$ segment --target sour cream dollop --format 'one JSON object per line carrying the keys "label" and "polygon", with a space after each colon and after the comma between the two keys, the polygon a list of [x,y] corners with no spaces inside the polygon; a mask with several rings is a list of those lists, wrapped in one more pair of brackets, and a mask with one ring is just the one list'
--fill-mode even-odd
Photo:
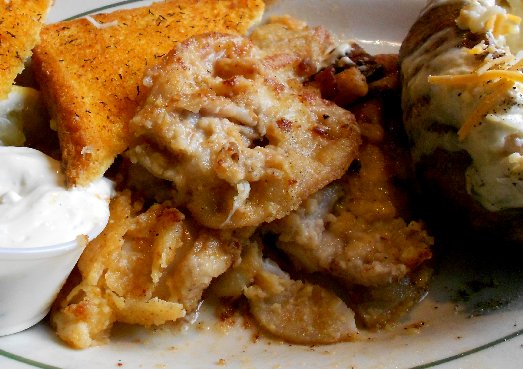
{"label": "sour cream dollop", "polygon": [[65,187],[65,179],[60,170],[60,163],[37,150],[25,147],[0,147],[0,247],[16,248],[39,247],[49,246],[75,240],[80,235],[92,235],[95,230],[101,231],[108,221],[109,215],[109,200],[113,193],[113,185],[110,180],[103,178],[86,187],[69,188]]}

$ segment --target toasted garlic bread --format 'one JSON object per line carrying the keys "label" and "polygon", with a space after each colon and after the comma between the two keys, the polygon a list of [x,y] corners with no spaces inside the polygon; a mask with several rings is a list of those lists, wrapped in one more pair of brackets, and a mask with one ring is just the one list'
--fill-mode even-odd
{"label": "toasted garlic bread", "polygon": [[51,2],[51,0],[9,0],[0,3],[0,100],[6,98],[16,77],[24,68],[24,62],[30,57],[32,49],[38,41],[41,28]]}
{"label": "toasted garlic bread", "polygon": [[129,137],[127,124],[134,113],[141,94],[142,81],[145,69],[154,64],[177,43],[193,35],[211,31],[241,34],[261,18],[264,8],[263,0],[199,0],[180,0],[154,3],[148,7],[123,10],[70,21],[61,22],[44,27],[41,36],[41,43],[35,48],[33,61],[36,78],[40,84],[53,118],[57,125],[62,153],[62,160],[69,185],[85,185],[99,177],[108,169],[117,155],[126,149]]}

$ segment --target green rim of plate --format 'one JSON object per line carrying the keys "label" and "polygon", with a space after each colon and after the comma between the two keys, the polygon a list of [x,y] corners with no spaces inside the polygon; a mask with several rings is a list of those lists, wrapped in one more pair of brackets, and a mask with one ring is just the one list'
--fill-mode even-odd
{"label": "green rim of plate", "polygon": [[[469,350],[438,360],[412,367],[407,369],[427,369],[448,363],[490,348],[509,341],[522,335],[523,335],[523,329],[517,331],[485,344]],[[40,369],[60,369],[62,368],[46,364],[20,356],[0,349],[0,355],[12,360],[27,364]]]}
{"label": "green rim of plate", "polygon": [[37,368],[44,369],[61,369],[61,368],[42,363],[37,361],[26,358],[0,349],[0,356],[3,356],[14,361],[15,361],[29,365]]}
{"label": "green rim of plate", "polygon": [[[472,349],[445,358],[409,368],[407,369],[426,369],[435,367],[449,362],[454,361],[481,351],[483,351],[497,345],[507,342],[512,339],[516,338],[523,334],[523,329],[522,329],[490,342]],[[61,369],[61,368],[43,363],[20,356],[4,350],[0,349],[0,356],[41,369]],[[87,15],[100,12],[117,7],[140,2],[145,0],[127,0],[96,8],[70,17],[63,20],[71,20],[83,17]]]}
{"label": "green rim of plate", "polygon": [[[0,349],[0,356],[22,363],[29,365],[36,368],[45,369],[60,369],[62,368],[50,365],[40,362]],[[82,13],[77,14],[71,17],[64,19],[66,21],[75,19],[83,17],[90,14],[97,13],[113,8],[143,1],[145,0],[126,0],[120,2],[96,8],[90,10]]]}
{"label": "green rim of plate", "polygon": [[117,3],[115,3],[100,7],[86,11],[64,19],[64,21],[67,21],[79,18],[95,13],[103,12],[105,10],[111,9],[117,7],[140,2],[145,0],[125,0]]}
{"label": "green rim of plate", "polygon": [[465,351],[461,353],[438,360],[427,363],[409,368],[410,369],[425,369],[430,368],[463,358],[463,357],[471,355],[478,352],[486,350],[494,346],[507,342],[512,339],[516,338],[521,335],[523,335],[523,329],[522,329],[490,342],[472,349]]}

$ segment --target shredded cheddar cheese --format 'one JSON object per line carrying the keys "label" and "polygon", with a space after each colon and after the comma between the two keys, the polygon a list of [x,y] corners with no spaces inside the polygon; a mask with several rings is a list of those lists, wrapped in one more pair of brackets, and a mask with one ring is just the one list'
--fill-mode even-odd
{"label": "shredded cheddar cheese", "polygon": [[[477,73],[483,73],[491,69],[496,66],[501,66],[506,65],[514,60],[516,58],[511,54],[509,54],[504,56],[495,58],[485,58],[484,63],[478,67],[475,71]],[[501,69],[503,69],[502,66]]]}
{"label": "shredded cheddar cheese", "polygon": [[462,86],[477,83],[475,84],[501,79],[514,82],[523,82],[523,75],[520,71],[506,70],[489,70],[482,73],[476,73],[453,75],[442,75],[436,76],[430,75],[428,78],[429,83],[452,86]]}
{"label": "shredded cheddar cheese", "polygon": [[523,68],[523,59],[520,59],[518,62],[510,67],[509,70],[518,70],[518,71]]}
{"label": "shredded cheddar cheese", "polygon": [[[453,22],[441,23],[442,27],[436,29],[413,50],[403,48],[401,71],[403,75],[402,107],[410,113],[405,116],[405,128],[412,142],[412,157],[416,164],[440,150],[450,153],[464,151],[470,160],[463,172],[465,185],[461,188],[486,209],[493,212],[506,209],[523,208],[523,156],[521,149],[523,138],[522,118],[523,114],[523,6],[523,0],[470,0],[458,1],[430,1],[423,15],[441,17],[440,13],[450,13],[446,7],[460,12]],[[420,18],[419,23],[425,22],[425,18]],[[440,25],[434,20],[434,26]]]}
{"label": "shredded cheddar cheese", "polygon": [[480,55],[484,53],[486,51],[487,47],[487,46],[483,40],[482,42],[476,45],[472,48],[468,49],[468,54],[473,55]]}
{"label": "shredded cheddar cheese", "polygon": [[[489,70],[479,73],[477,72],[468,74],[452,75],[428,76],[429,83],[434,84],[458,87],[474,84],[485,83],[485,95],[481,98],[476,107],[458,131],[458,137],[460,141],[464,140],[470,133],[473,128],[479,125],[481,121],[495,106],[507,91],[512,88],[515,82],[523,82],[523,73],[517,69],[523,66],[523,59],[506,70],[497,69],[493,70]],[[486,84],[491,81],[496,81],[492,84]]]}
{"label": "shredded cheddar cheese", "polygon": [[478,125],[481,121],[495,106],[503,96],[507,90],[513,85],[512,81],[504,80],[499,80],[490,87],[486,93],[484,98],[481,99],[472,113],[467,119],[459,130],[458,133],[458,138],[462,141],[469,135],[472,129]]}
{"label": "shredded cheddar cheese", "polygon": [[469,55],[479,55],[487,53],[482,63],[472,73],[452,75],[428,76],[428,82],[432,84],[456,87],[463,87],[484,84],[484,94],[475,108],[463,124],[458,132],[458,137],[461,142],[468,136],[473,128],[478,126],[483,118],[498,104],[507,90],[513,87],[515,82],[523,82],[523,74],[520,70],[523,66],[523,59],[515,62],[516,58],[505,44],[504,36],[519,33],[519,27],[521,23],[521,17],[508,12],[503,8],[492,3],[482,2],[471,2],[462,8],[460,15],[456,20],[457,25],[462,28],[467,28],[476,33],[482,32],[494,37],[496,43],[500,44],[494,46],[505,55],[494,58],[489,46],[483,41],[473,47],[467,51]]}
{"label": "shredded cheddar cheese", "polygon": [[487,20],[486,25],[487,29],[492,31],[493,35],[497,37],[510,34],[514,32],[514,28],[518,26],[521,22],[521,18],[512,14],[502,14],[498,13],[493,15]]}
{"label": "shredded cheddar cheese", "polygon": [[[519,27],[522,19],[508,11],[502,6],[496,5],[495,0],[480,0],[478,1],[468,1],[462,8],[459,15],[456,20],[456,24],[463,29],[467,29],[474,33],[490,33],[496,38],[500,40],[505,36],[513,34],[514,35],[519,33]],[[508,0],[508,8],[510,9],[517,5],[515,1]]]}

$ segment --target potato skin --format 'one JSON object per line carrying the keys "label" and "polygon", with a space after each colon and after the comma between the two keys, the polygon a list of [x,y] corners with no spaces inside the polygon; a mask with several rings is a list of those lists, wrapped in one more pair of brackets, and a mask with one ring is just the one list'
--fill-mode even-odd
{"label": "potato skin", "polygon": [[399,55],[400,57],[400,61],[410,54],[421,45],[438,30],[441,30],[448,27],[454,27],[456,18],[459,14],[461,8],[464,2],[457,2],[455,3],[445,3],[445,4],[427,9],[420,14],[420,16],[411,27],[401,46]]}
{"label": "potato skin", "polygon": [[[458,232],[486,242],[497,240],[519,243],[523,243],[523,232],[522,227],[523,209],[517,208],[493,212],[486,209],[467,192],[465,173],[472,160],[468,152],[464,150],[452,152],[439,148],[428,155],[424,155],[414,164],[419,190],[427,211],[427,216],[435,230],[443,233]],[[464,3],[463,1],[449,1],[432,5],[428,5],[411,28],[401,46],[399,55],[400,69],[406,58],[428,41],[432,35],[447,28],[452,30],[449,37],[460,38],[459,47],[472,47],[481,41],[485,36],[459,29],[454,23]],[[404,99],[402,108],[404,123],[407,133],[412,141],[409,130],[416,126],[420,116],[424,115],[431,98],[429,93],[415,100]],[[432,129],[453,130],[448,126],[443,126],[435,121]],[[399,73],[404,90],[408,82],[404,74]]]}
{"label": "potato skin", "polygon": [[465,171],[471,161],[470,157],[466,151],[454,152],[438,149],[431,155],[424,156],[417,164],[415,169],[418,186],[424,206],[427,220],[436,233],[455,236],[457,234],[466,236],[470,240],[479,241],[486,244],[496,240],[512,243],[523,243],[523,234],[522,225],[523,209],[511,209],[494,212],[489,211],[469,195],[466,190]]}

